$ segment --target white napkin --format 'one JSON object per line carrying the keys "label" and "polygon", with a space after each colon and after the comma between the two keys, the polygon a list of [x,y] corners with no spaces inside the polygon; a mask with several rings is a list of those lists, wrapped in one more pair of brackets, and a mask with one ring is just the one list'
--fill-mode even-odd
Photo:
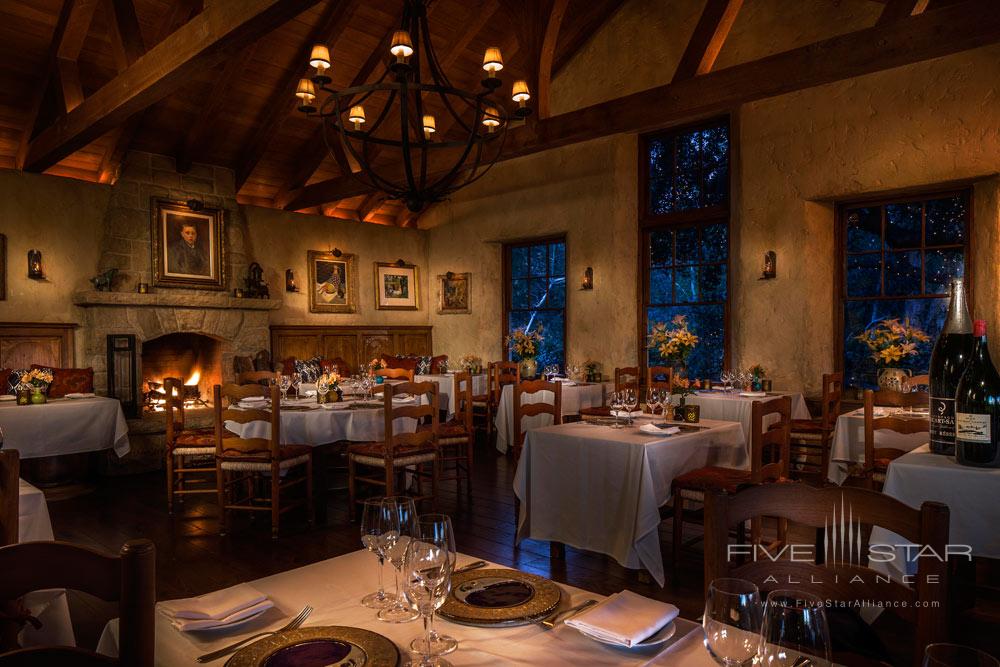
{"label": "white napkin", "polygon": [[392,399],[394,403],[402,403],[411,402],[414,400],[414,396],[407,394],[397,394],[399,395],[394,395]]}
{"label": "white napkin", "polygon": [[259,403],[266,402],[267,398],[263,396],[249,396],[242,399],[239,403]]}
{"label": "white napkin", "polygon": [[94,397],[97,395],[92,392],[74,392],[65,394],[65,398],[74,398],[72,399],[81,398]]}
{"label": "white napkin", "polygon": [[753,398],[762,397],[766,397],[767,393],[763,391],[746,391],[740,393],[740,396],[745,397],[755,397]]}
{"label": "white napkin", "polygon": [[610,415],[623,418],[633,417],[632,418],[641,416],[645,413],[639,410],[630,412],[622,411],[612,411]]}
{"label": "white napkin", "polygon": [[674,605],[650,599],[627,590],[608,597],[605,601],[566,621],[568,625],[600,639],[626,647],[630,647],[642,641],[675,619],[679,613],[679,609]]}
{"label": "white napkin", "polygon": [[664,428],[659,427],[652,423],[646,423],[639,427],[639,430],[645,433],[668,435],[676,434],[681,432],[681,429],[677,426],[671,426]]}
{"label": "white napkin", "polygon": [[264,594],[250,585],[245,583],[201,596],[163,602],[160,609],[171,619],[171,623],[179,630],[186,631],[208,629],[234,622],[258,613],[273,606],[273,602]]}
{"label": "white napkin", "polygon": [[328,410],[341,410],[346,409],[350,407],[350,403],[342,401],[320,404],[320,408]]}

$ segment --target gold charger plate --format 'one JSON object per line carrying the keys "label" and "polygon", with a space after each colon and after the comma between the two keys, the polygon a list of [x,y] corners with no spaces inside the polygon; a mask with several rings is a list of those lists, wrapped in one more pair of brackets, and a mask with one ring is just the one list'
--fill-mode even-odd
{"label": "gold charger plate", "polygon": [[562,592],[554,582],[539,576],[511,569],[479,569],[453,574],[451,592],[438,612],[442,617],[459,624],[479,626],[509,626],[526,625],[546,617],[558,606]]}
{"label": "gold charger plate", "polygon": [[226,667],[284,667],[294,665],[318,665],[362,667],[396,667],[400,664],[401,656],[395,644],[387,638],[372,631],[346,626],[318,626],[280,632],[260,640],[237,652],[225,663]]}

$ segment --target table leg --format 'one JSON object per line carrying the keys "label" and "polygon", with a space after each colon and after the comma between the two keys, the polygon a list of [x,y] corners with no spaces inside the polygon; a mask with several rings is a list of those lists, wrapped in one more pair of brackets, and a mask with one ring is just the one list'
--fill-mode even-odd
{"label": "table leg", "polygon": [[550,559],[565,560],[566,557],[565,546],[563,543],[557,542],[550,542]]}

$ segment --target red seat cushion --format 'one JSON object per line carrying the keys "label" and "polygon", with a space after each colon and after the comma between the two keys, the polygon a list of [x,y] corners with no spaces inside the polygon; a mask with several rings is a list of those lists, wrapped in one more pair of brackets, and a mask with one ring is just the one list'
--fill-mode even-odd
{"label": "red seat cushion", "polygon": [[[468,435],[464,421],[454,419],[439,424],[438,432],[438,436],[442,438],[447,437],[460,437]],[[418,427],[418,431],[431,431],[431,425],[427,424],[423,424]]]}
{"label": "red seat cushion", "polygon": [[[310,453],[313,448],[308,445],[280,445],[278,449],[278,457],[280,461],[295,458]],[[234,450],[226,450],[223,455],[225,458],[246,459],[254,459],[258,458],[267,460],[270,454],[269,451],[251,452],[242,452]]]}
{"label": "red seat cushion", "polygon": [[185,429],[175,436],[175,446],[180,447],[198,447],[215,446],[215,433],[214,428],[203,428],[199,429]]}
{"label": "red seat cushion", "polygon": [[821,433],[823,430],[821,420],[815,419],[806,420],[802,419],[793,419],[790,423],[790,428],[792,433]]}
{"label": "red seat cushion", "polygon": [[390,355],[383,355],[382,359],[387,368],[401,368],[407,370],[416,371],[418,360],[414,358],[399,357]]}
{"label": "red seat cushion", "polygon": [[440,364],[448,362],[448,355],[440,355],[432,357],[431,362],[431,366],[430,370],[431,374],[438,374],[444,372]]}
{"label": "red seat cushion", "polygon": [[30,368],[48,370],[52,372],[53,380],[48,388],[47,395],[51,398],[60,398],[69,393],[85,393],[94,391],[93,379],[94,375],[93,368],[51,368],[34,364]]}
{"label": "red seat cushion", "polygon": [[874,470],[881,472],[886,472],[889,465],[893,459],[891,458],[877,458],[874,462]]}
{"label": "red seat cushion", "polygon": [[751,480],[750,471],[714,466],[708,466],[688,472],[674,479],[673,484],[674,490],[691,489],[705,492],[715,490],[719,490],[734,494],[742,485],[749,484]]}
{"label": "red seat cushion", "polygon": [[[377,458],[385,458],[385,442],[380,441],[376,442],[353,444],[348,447],[349,454],[355,454]],[[421,453],[434,453],[434,448],[428,445],[409,445],[401,446],[397,445],[393,451],[394,459]]]}
{"label": "red seat cushion", "polygon": [[352,370],[349,364],[341,357],[337,357],[330,359],[322,359],[320,362],[324,372],[329,373],[333,371],[333,367],[336,366],[338,374],[344,377],[348,377],[352,375]]}
{"label": "red seat cushion", "polygon": [[582,408],[579,413],[581,416],[604,417],[611,417],[611,407],[590,407],[588,408]]}

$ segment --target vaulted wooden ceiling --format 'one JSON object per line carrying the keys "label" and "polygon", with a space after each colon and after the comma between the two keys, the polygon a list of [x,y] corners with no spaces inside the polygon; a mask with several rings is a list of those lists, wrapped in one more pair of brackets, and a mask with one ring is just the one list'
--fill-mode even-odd
{"label": "vaulted wooden ceiling", "polygon": [[[333,86],[341,87],[374,81],[382,73],[390,35],[400,22],[403,0],[3,0],[0,11],[0,166],[112,183],[127,148],[174,156],[181,172],[198,162],[233,168],[241,202],[385,224],[412,225],[416,220],[401,204],[371,193],[329,156],[316,120],[296,113],[293,93],[313,42],[331,45]],[[432,0],[428,11],[435,49],[453,83],[474,90],[482,76],[482,55],[487,46],[500,45],[505,59],[504,79],[527,78],[539,89],[534,102],[543,108],[523,126],[510,129],[502,160],[619,132],[639,132],[734,108],[743,103],[1000,42],[1000,17],[995,0],[887,0],[874,26],[715,71],[713,65],[743,0],[708,0],[670,83],[553,117],[544,112],[546,79],[559,72],[624,0]],[[447,166],[447,153],[430,170]]]}

